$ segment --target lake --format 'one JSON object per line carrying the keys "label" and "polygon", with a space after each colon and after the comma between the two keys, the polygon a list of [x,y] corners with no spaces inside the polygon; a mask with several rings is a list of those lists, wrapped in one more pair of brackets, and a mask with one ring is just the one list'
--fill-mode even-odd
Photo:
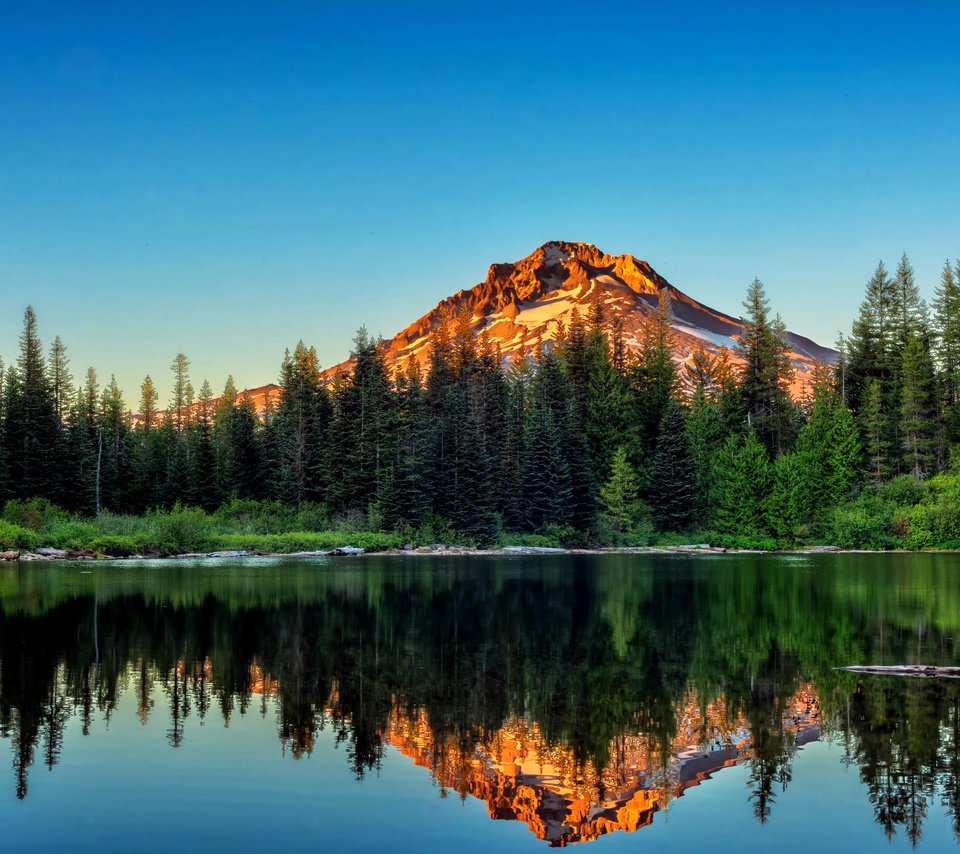
{"label": "lake", "polygon": [[837,666],[864,664],[960,664],[960,555],[677,556],[553,555],[497,557],[376,557],[2,565],[0,569],[0,757],[0,847],[12,850],[159,850],[528,851],[579,843],[584,851],[709,849],[751,851],[955,850],[960,829],[960,680],[913,679],[837,672]]}

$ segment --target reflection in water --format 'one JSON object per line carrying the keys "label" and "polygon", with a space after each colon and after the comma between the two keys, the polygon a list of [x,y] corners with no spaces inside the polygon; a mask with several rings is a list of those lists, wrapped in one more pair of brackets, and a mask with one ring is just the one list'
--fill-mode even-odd
{"label": "reflection in water", "polygon": [[75,568],[0,569],[0,733],[12,748],[15,795],[27,797],[30,769],[41,762],[52,769],[62,758],[65,724],[75,716],[87,735],[93,714],[114,715],[120,695],[133,695],[141,722],[163,714],[170,746],[189,750],[184,723],[192,716],[230,721],[237,715],[276,716],[280,749],[297,760],[311,753],[319,730],[332,727],[357,778],[378,769],[386,746],[394,746],[432,774],[443,797],[452,792],[485,800],[492,818],[523,821],[538,838],[562,845],[644,827],[673,800],[726,766],[745,763],[751,775],[744,808],[764,823],[789,785],[797,748],[822,736],[843,744],[845,761],[858,769],[877,821],[889,835],[902,831],[915,843],[931,810],[945,809],[960,830],[960,687],[952,682],[862,676],[833,670],[836,665],[865,662],[957,664],[960,594],[941,558],[872,559],[832,557],[793,565],[767,558],[712,561],[587,557],[560,560],[366,560],[344,565],[296,564],[103,568],[82,577]]}

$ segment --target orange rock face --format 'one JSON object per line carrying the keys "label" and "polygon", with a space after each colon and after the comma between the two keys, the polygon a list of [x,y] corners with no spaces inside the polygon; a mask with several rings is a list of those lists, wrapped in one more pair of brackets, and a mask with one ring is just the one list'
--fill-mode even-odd
{"label": "orange rock face", "polygon": [[[676,735],[670,745],[670,757],[666,766],[660,765],[660,753],[643,733],[621,735],[610,745],[609,762],[599,770],[590,763],[578,764],[569,745],[547,744],[537,724],[515,718],[477,743],[473,752],[464,752],[463,743],[454,738],[436,741],[425,712],[411,718],[395,710],[385,738],[418,766],[429,770],[444,794],[450,790],[485,801],[492,820],[522,821],[536,837],[556,847],[593,840],[616,831],[633,832],[652,823],[657,812],[722,769],[751,758],[754,749],[747,720],[741,715],[730,716],[725,696],[702,708],[692,694],[677,711]],[[819,738],[819,704],[813,688],[808,685],[787,700],[780,730],[788,741],[799,744]]]}
{"label": "orange rock face", "polygon": [[[518,262],[492,264],[484,281],[468,290],[460,290],[384,343],[387,365],[403,369],[415,358],[425,370],[430,343],[444,319],[451,323],[465,315],[474,335],[485,333],[491,344],[507,359],[522,349],[532,353],[540,340],[548,342],[556,338],[560,328],[568,327],[575,309],[586,319],[596,301],[602,302],[607,318],[621,320],[627,351],[637,351],[647,322],[662,290],[669,294],[674,315],[676,359],[688,363],[699,350],[718,355],[723,349],[732,350],[744,329],[742,321],[701,304],[667,282],[649,264],[630,255],[610,256],[590,244],[551,240]],[[792,391],[799,396],[807,389],[816,363],[834,361],[837,353],[797,334],[787,333],[794,376]],[[349,360],[325,372],[328,377],[349,366]]]}
{"label": "orange rock face", "polygon": [[[554,341],[560,329],[569,326],[575,310],[586,319],[596,301],[602,304],[607,318],[621,320],[626,351],[638,350],[644,329],[662,291],[669,293],[674,317],[675,358],[681,363],[690,363],[700,351],[717,356],[732,350],[744,329],[743,321],[702,304],[667,282],[648,263],[630,255],[610,256],[591,244],[551,240],[517,263],[492,263],[484,281],[467,290],[459,290],[384,343],[385,358],[389,368],[404,369],[415,359],[426,370],[430,344],[443,322],[454,323],[465,316],[470,330],[477,336],[484,332],[492,347],[498,348],[506,360],[522,351],[533,352],[539,341]],[[816,364],[835,361],[837,353],[802,336],[788,332],[791,363],[794,373],[790,391],[799,398],[808,390]],[[273,385],[244,391],[261,413],[275,401],[279,390]],[[349,359],[322,372],[327,380],[351,366]]]}

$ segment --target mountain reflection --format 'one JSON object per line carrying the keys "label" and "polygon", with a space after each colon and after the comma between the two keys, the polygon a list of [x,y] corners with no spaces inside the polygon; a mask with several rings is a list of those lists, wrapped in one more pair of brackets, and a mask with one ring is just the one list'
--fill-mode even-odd
{"label": "mountain reflection", "polygon": [[743,808],[765,822],[788,789],[798,748],[825,737],[843,745],[844,761],[857,768],[878,823],[891,835],[900,831],[916,842],[931,811],[945,809],[960,832],[960,687],[954,682],[867,677],[832,669],[851,662],[957,664],[960,595],[944,558],[887,559],[884,564],[854,556],[788,564],[747,557],[716,561],[587,556],[560,560],[370,559],[343,564],[109,566],[81,575],[75,567],[0,569],[0,733],[12,750],[12,778],[17,797],[26,798],[31,768],[70,760],[64,727],[75,717],[87,736],[93,715],[112,716],[122,695],[134,696],[141,723],[163,714],[171,748],[190,749],[185,723],[193,716],[230,723],[237,715],[275,716],[279,748],[297,760],[313,752],[319,730],[331,727],[356,777],[377,771],[386,748],[394,747],[432,774],[441,794],[483,799],[492,818],[523,821],[538,838],[558,846],[646,826],[673,800],[730,764],[750,769]]}

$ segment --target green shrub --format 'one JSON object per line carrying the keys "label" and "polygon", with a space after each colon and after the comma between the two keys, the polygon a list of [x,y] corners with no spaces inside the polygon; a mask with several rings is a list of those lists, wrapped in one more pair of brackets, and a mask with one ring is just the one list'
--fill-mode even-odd
{"label": "green shrub", "polygon": [[704,541],[721,548],[749,550],[774,551],[781,548],[784,544],[773,537],[758,535],[724,534],[715,533],[709,535]]}
{"label": "green shrub", "polygon": [[57,523],[46,530],[42,538],[45,544],[56,548],[81,550],[91,548],[90,544],[101,534],[96,524],[92,522],[86,522],[74,520],[69,520]]}
{"label": "green shrub", "polygon": [[923,484],[911,475],[901,475],[882,485],[878,491],[878,495],[881,500],[890,502],[899,507],[912,506],[920,503],[925,495],[925,489]]}
{"label": "green shrub", "polygon": [[502,546],[523,547],[561,548],[559,539],[553,536],[541,534],[513,533],[502,534],[501,540]]}
{"label": "green shrub", "polygon": [[398,533],[360,532],[349,533],[334,531],[287,532],[278,534],[222,534],[214,536],[210,544],[215,550],[232,551],[248,551],[256,553],[273,554],[307,551],[327,551],[348,545],[363,548],[369,551],[380,551],[401,547],[406,540]]}
{"label": "green shrub", "polygon": [[169,511],[153,511],[145,517],[146,528],[143,534],[144,545],[149,549],[167,553],[180,553],[206,550],[210,544],[212,535],[209,517],[201,508],[183,507],[178,503]]}
{"label": "green shrub", "polygon": [[7,501],[3,507],[2,518],[6,521],[15,525],[35,531],[40,531],[68,519],[68,513],[44,498],[35,498],[25,499],[16,499]]}
{"label": "green shrub", "polygon": [[892,534],[894,522],[894,509],[893,505],[874,496],[865,495],[850,504],[835,508],[827,519],[826,538],[829,543],[843,548],[858,549],[888,549],[897,547],[902,544]]}
{"label": "green shrub", "polygon": [[5,519],[0,519],[0,550],[31,549],[37,547],[39,541],[35,532],[19,525],[10,522]]}
{"label": "green shrub", "polygon": [[125,536],[106,535],[97,537],[90,541],[87,547],[100,554],[118,557],[127,557],[142,552],[140,545],[134,538]]}

